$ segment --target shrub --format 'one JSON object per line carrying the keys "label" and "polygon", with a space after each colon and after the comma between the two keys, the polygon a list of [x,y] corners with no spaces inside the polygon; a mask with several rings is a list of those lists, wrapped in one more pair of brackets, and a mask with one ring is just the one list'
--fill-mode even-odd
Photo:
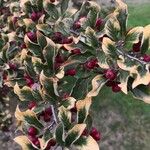
{"label": "shrub", "polygon": [[18,128],[22,131],[22,135],[15,138],[16,142],[21,145],[23,150],[32,149],[40,149],[47,150],[53,148],[61,147],[64,149],[90,149],[99,150],[98,142],[101,138],[100,132],[92,126],[92,118],[89,112],[93,97],[97,96],[102,87],[106,85],[114,92],[118,92],[123,91],[126,95],[130,92],[137,98],[142,100],[147,103],[150,103],[149,87],[150,79],[150,57],[147,53],[150,46],[150,25],[143,27],[136,27],[131,29],[127,29],[127,24],[128,14],[127,5],[120,0],[116,0],[116,8],[113,12],[106,16],[102,15],[100,6],[94,2],[88,1],[82,4],[81,8],[77,10],[68,6],[69,0],[58,1],[44,0],[19,0],[2,4],[6,12],[7,4],[10,4],[10,10],[6,13],[2,12],[1,21],[4,25],[1,32],[1,65],[7,74],[7,80],[2,80],[3,84],[13,88],[20,101],[16,109],[15,116],[18,122]]}

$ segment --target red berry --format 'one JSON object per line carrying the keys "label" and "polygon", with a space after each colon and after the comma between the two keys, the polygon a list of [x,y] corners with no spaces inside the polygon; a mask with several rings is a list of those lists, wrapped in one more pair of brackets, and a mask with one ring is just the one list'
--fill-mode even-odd
{"label": "red berry", "polygon": [[29,109],[31,109],[37,106],[36,102],[35,101],[31,101],[30,103],[29,101],[28,108]]}
{"label": "red berry", "polygon": [[98,133],[92,136],[96,141],[99,141],[101,139],[101,135],[98,131]]}
{"label": "red berry", "polygon": [[81,54],[81,50],[78,48],[76,48],[70,51],[72,52],[70,53],[75,54]]}
{"label": "red berry", "polygon": [[43,13],[41,12],[33,12],[31,15],[31,17],[32,21],[36,21],[41,17]]}
{"label": "red berry", "polygon": [[64,61],[64,59],[62,55],[58,54],[57,55],[55,58],[55,62],[58,63],[63,63]]}
{"label": "red berry", "polygon": [[99,133],[98,132],[98,130],[94,127],[93,126],[90,132],[90,135],[95,134]]}
{"label": "red berry", "polygon": [[144,60],[142,61],[149,62],[150,62],[150,55],[145,54],[142,58]]}
{"label": "red berry", "polygon": [[105,71],[104,74],[105,78],[110,80],[114,80],[117,76],[116,72],[114,70],[110,69],[109,69]]}
{"label": "red berry", "polygon": [[62,43],[63,37],[62,33],[60,32],[55,32],[53,36],[52,35],[52,40],[57,43]]}
{"label": "red berry", "polygon": [[82,136],[88,136],[88,130],[86,129],[84,129],[83,133],[82,131]]}
{"label": "red berry", "polygon": [[51,146],[55,146],[56,144],[56,140],[55,139],[51,139],[49,142],[49,143]]}
{"label": "red berry", "polygon": [[18,22],[18,17],[14,17],[13,20],[13,24],[16,24],[17,20]]}
{"label": "red berry", "polygon": [[96,20],[95,27],[98,29],[102,26],[104,21],[102,20],[104,19],[99,18]]}
{"label": "red berry", "polygon": [[50,115],[52,115],[52,111],[51,107],[49,107],[45,109],[45,114],[52,116]]}
{"label": "red berry", "polygon": [[7,80],[8,76],[7,72],[3,72],[3,80]]}
{"label": "red berry", "polygon": [[76,69],[68,69],[65,73],[65,75],[69,76],[68,75],[72,76],[76,75]]}
{"label": "red berry", "polygon": [[76,104],[74,107],[69,110],[73,113],[76,113],[77,111]]}
{"label": "red berry", "polygon": [[34,143],[39,140],[38,139],[36,136],[28,136],[29,140],[33,143]]}
{"label": "red berry", "polygon": [[76,30],[81,28],[81,23],[78,21],[76,21],[73,26],[73,29]]}
{"label": "red berry", "polygon": [[112,86],[112,91],[116,93],[121,91],[121,87],[118,86],[118,84],[116,84]]}
{"label": "red berry", "polygon": [[9,66],[10,70],[15,70],[13,71],[17,70],[17,65],[12,63],[9,63]]}
{"label": "red berry", "polygon": [[48,114],[44,114],[43,118],[45,122],[50,122],[51,120],[51,116]]}
{"label": "red berry", "polygon": [[20,46],[21,49],[23,49],[27,48],[25,43],[22,43]]}
{"label": "red berry", "polygon": [[33,42],[36,42],[37,41],[37,37],[35,32],[28,32],[27,35],[29,39]]}
{"label": "red berry", "polygon": [[99,141],[101,138],[100,131],[99,133],[97,129],[93,127],[90,132],[90,135],[97,141]]}
{"label": "red berry", "polygon": [[56,1],[54,0],[50,0],[50,2],[54,3]]}
{"label": "red berry", "polygon": [[40,147],[40,141],[38,139],[37,141],[33,143],[36,147]]}
{"label": "red berry", "polygon": [[70,95],[66,92],[64,93],[63,93],[62,97],[63,99],[67,99]]}
{"label": "red berry", "polygon": [[60,44],[71,44],[73,42],[73,38],[64,38],[63,40],[62,38],[62,43]]}
{"label": "red berry", "polygon": [[137,43],[133,44],[133,47],[132,48],[134,52],[139,52],[141,47],[141,41],[140,41]]}
{"label": "red berry", "polygon": [[88,69],[94,69],[97,65],[97,59],[92,59],[90,60],[85,63],[85,67]]}
{"label": "red berry", "polygon": [[28,130],[28,135],[33,136],[35,136],[37,133],[37,129],[34,127],[30,127]]}

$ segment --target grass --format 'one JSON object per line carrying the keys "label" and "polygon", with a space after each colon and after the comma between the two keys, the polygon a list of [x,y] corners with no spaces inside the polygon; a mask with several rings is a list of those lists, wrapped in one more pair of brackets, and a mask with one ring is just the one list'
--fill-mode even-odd
{"label": "grass", "polygon": [[[111,89],[106,88],[102,89],[102,90],[97,98],[95,98],[95,102],[94,102],[93,106],[95,110],[94,115],[95,116],[94,121],[95,126],[102,132],[102,141],[100,142],[101,146],[101,150],[110,150],[108,149],[117,150],[149,150],[150,148],[149,140],[150,138],[150,105],[146,104],[143,102],[139,100],[134,99],[131,94],[127,95],[126,95],[122,93],[118,93],[116,94],[112,93]],[[144,26],[150,24],[150,19],[149,21],[150,15],[150,3],[148,4],[144,4],[135,6],[131,5],[129,5],[129,16],[128,27],[140,26]]]}

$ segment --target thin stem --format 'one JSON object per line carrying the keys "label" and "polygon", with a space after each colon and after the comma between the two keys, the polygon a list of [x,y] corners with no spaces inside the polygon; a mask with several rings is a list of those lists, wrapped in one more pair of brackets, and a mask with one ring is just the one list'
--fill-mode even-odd
{"label": "thin stem", "polygon": [[54,107],[55,106],[51,105],[52,112],[54,119],[55,123],[58,124],[55,112]]}
{"label": "thin stem", "polygon": [[[133,56],[125,52],[118,49],[117,50],[118,54],[119,54],[126,57],[131,58],[129,59],[134,60],[142,64],[143,65],[150,64],[150,63],[148,63],[139,59],[135,56]],[[73,30],[71,30],[71,33],[76,34],[74,35],[78,36],[81,35],[77,32]],[[83,35],[82,36],[83,38],[87,38]],[[82,40],[79,41],[84,42]]]}
{"label": "thin stem", "polygon": [[121,56],[125,56],[131,59],[132,60],[134,60],[142,64],[143,65],[149,64],[148,63],[141,60],[137,58],[126,53],[118,49],[117,50],[118,54],[123,55]]}

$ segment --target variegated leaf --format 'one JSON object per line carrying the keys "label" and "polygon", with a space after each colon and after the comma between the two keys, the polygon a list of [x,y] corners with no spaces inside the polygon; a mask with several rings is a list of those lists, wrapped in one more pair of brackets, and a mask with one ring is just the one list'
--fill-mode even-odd
{"label": "variegated leaf", "polygon": [[106,82],[106,81],[103,77],[102,75],[98,75],[95,77],[94,78],[92,81],[92,89],[87,95],[88,97],[92,97],[97,96],[100,90],[104,85]]}

